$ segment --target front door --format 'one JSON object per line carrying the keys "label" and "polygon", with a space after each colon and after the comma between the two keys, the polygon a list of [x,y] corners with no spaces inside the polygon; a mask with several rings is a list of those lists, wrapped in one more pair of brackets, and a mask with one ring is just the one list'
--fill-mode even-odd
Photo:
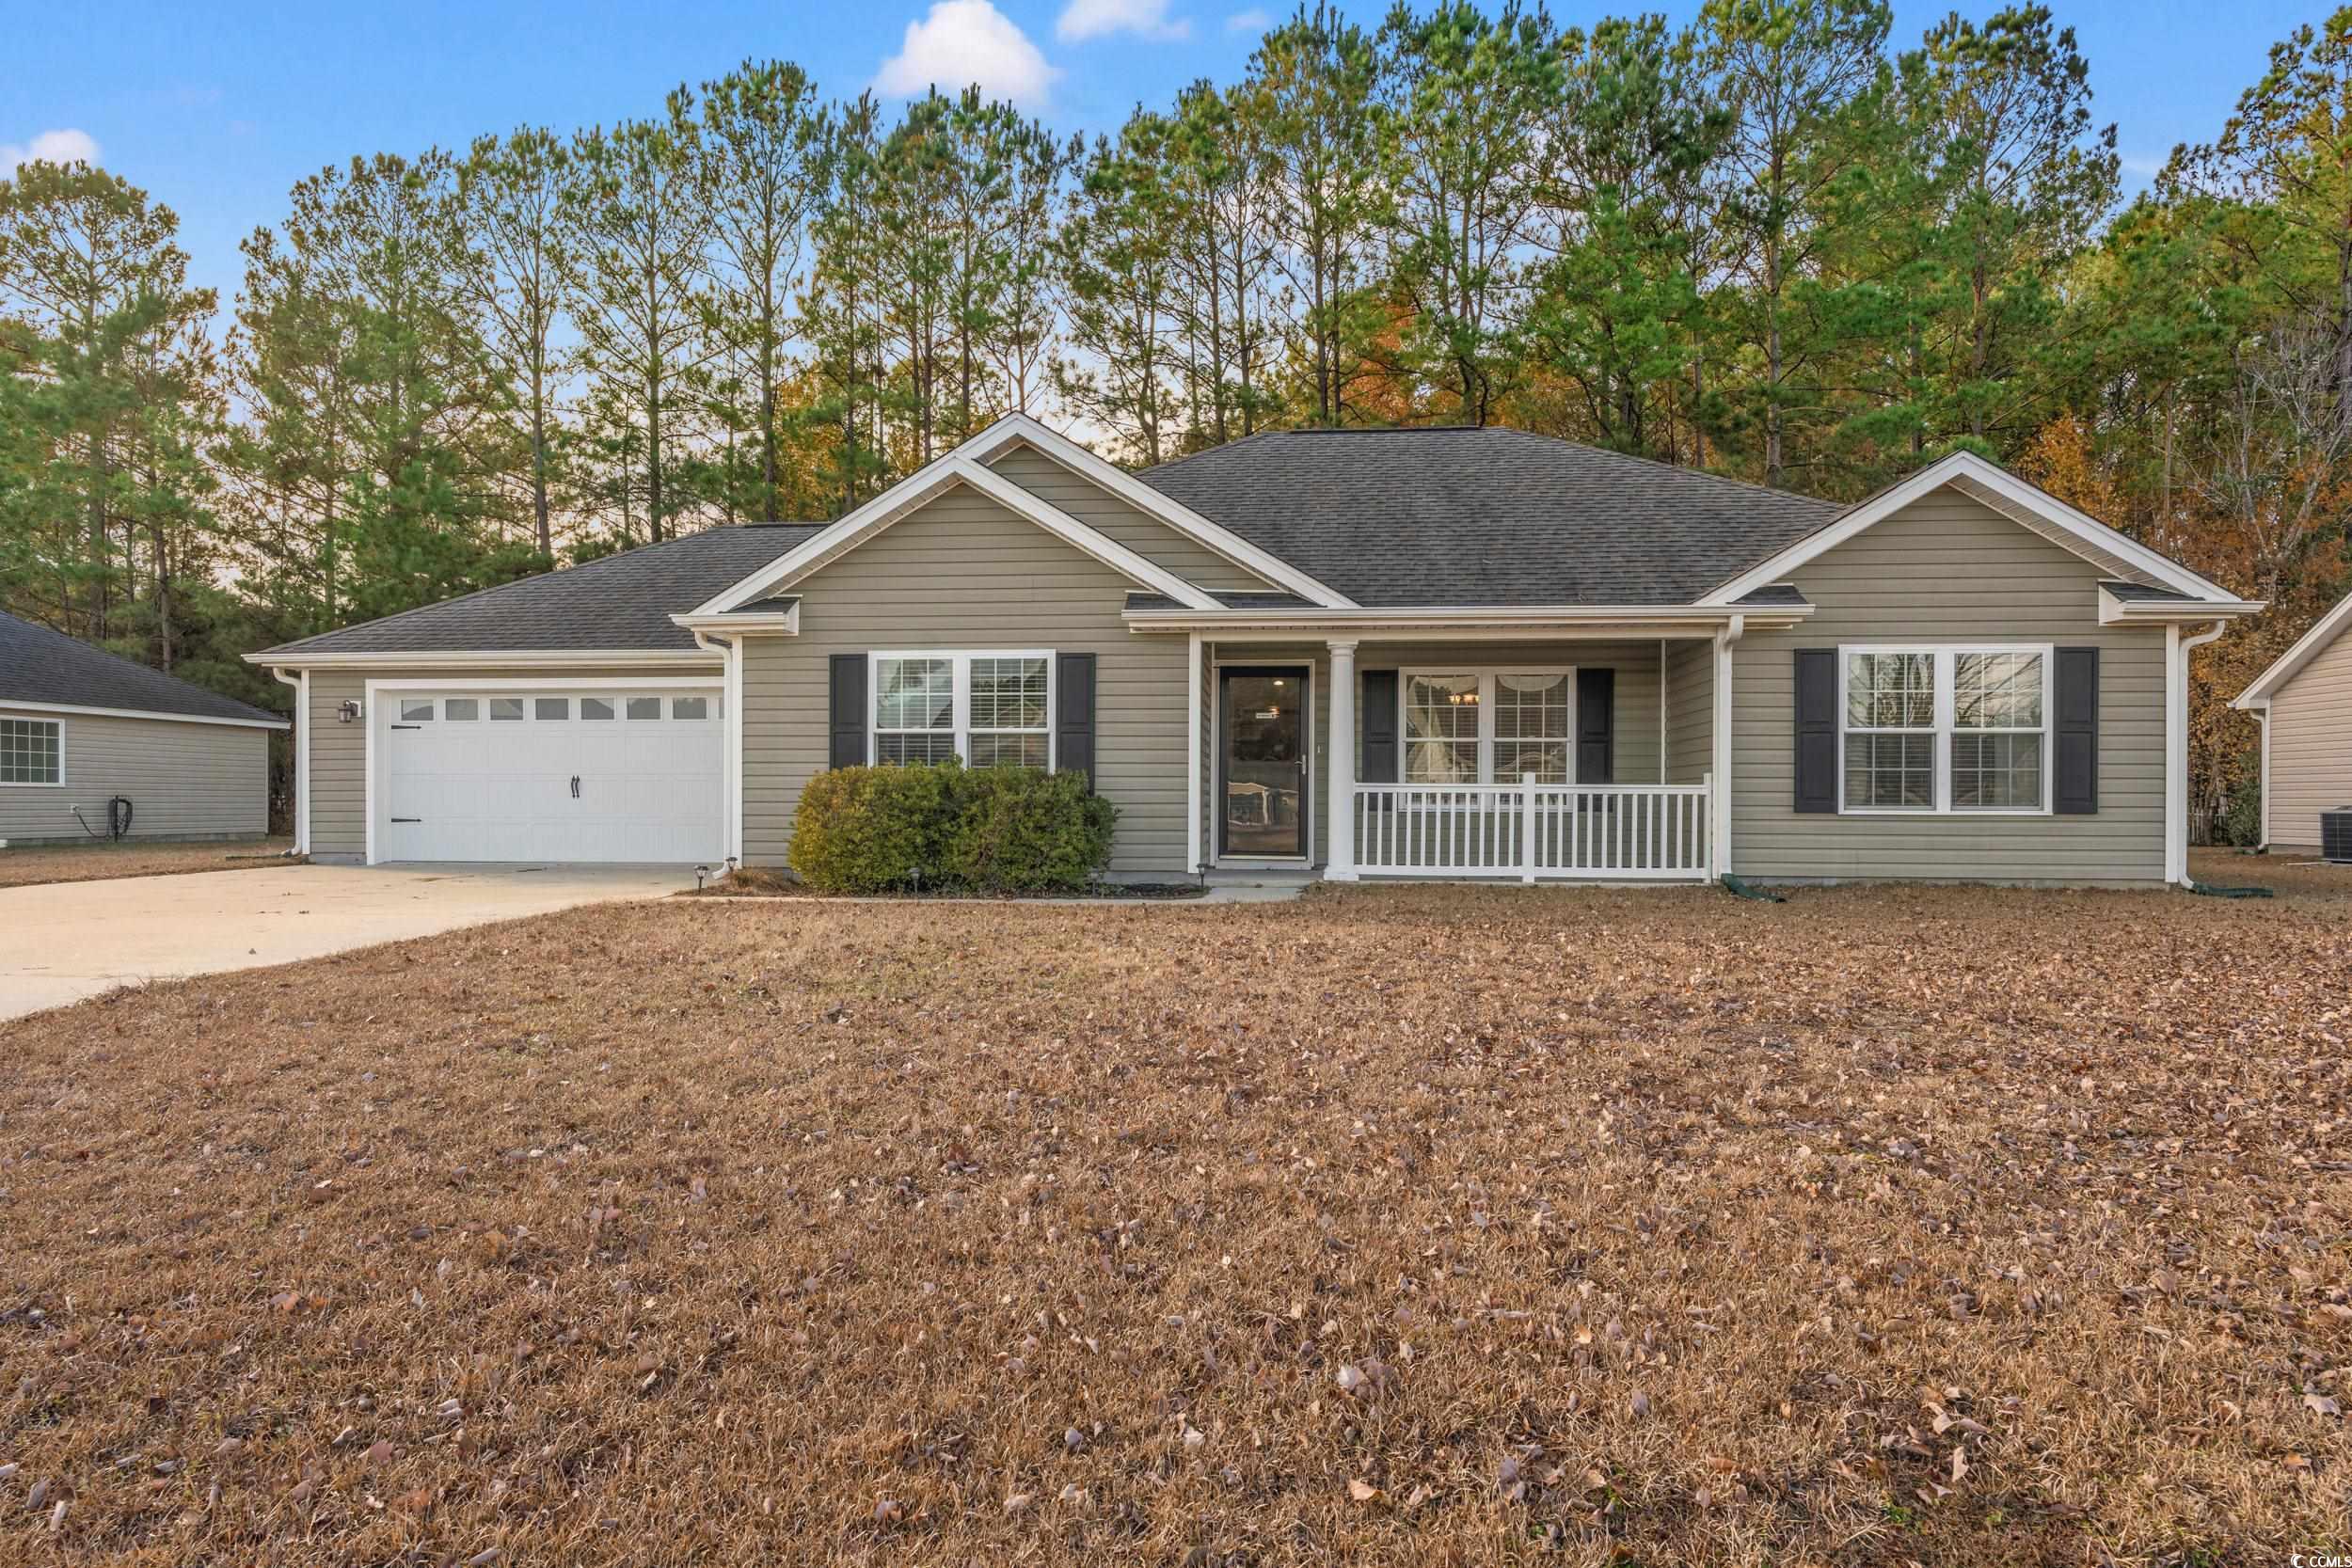
{"label": "front door", "polygon": [[1310,790],[1308,699],[1311,671],[1307,667],[1222,667],[1219,675],[1221,813],[1218,853],[1229,858],[1306,858],[1309,852]]}

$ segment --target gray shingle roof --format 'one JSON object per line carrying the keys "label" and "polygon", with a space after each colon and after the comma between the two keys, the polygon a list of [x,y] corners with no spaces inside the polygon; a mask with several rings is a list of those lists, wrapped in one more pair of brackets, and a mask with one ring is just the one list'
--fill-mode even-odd
{"label": "gray shingle roof", "polygon": [[1144,471],[1137,478],[1365,606],[1470,606],[1689,603],[1826,524],[1842,509],[1832,503],[1522,432],[1468,428],[1262,434]]}
{"label": "gray shingle roof", "polygon": [[46,626],[0,612],[0,707],[11,702],[105,708],[197,718],[282,722],[278,716],[99,649]]}
{"label": "gray shingle roof", "polygon": [[[1313,601],[1285,592],[1214,591],[1209,594],[1228,610],[1307,610],[1315,608]],[[1173,597],[1153,592],[1131,591],[1126,596],[1124,608],[1129,610],[1169,610],[1186,608]]]}
{"label": "gray shingle roof", "polygon": [[1761,586],[1731,601],[1737,605],[1746,607],[1802,607],[1811,603],[1794,584],[1783,583]]}
{"label": "gray shingle roof", "polygon": [[2189,602],[2192,596],[2169,588],[2120,580],[2104,580],[2097,585],[2120,602]]}
{"label": "gray shingle roof", "polygon": [[721,527],[651,545],[267,650],[290,662],[323,654],[468,651],[495,652],[694,649],[692,635],[671,623],[669,615],[691,611],[724,589],[789,552],[823,525],[774,524]]}

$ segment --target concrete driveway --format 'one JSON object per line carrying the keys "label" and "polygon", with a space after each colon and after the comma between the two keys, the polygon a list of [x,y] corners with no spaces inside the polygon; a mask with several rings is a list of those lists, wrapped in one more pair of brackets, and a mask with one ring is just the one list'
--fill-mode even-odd
{"label": "concrete driveway", "polygon": [[661,896],[692,884],[692,873],[669,867],[379,866],[305,865],[0,888],[0,1020],[64,1005],[127,984],[270,965],[590,903]]}

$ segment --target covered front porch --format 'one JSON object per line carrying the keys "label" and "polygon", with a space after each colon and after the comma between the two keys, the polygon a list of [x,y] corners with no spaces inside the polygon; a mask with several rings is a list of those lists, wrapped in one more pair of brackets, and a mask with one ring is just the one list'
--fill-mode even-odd
{"label": "covered front porch", "polygon": [[1295,867],[1337,879],[1400,878],[1659,882],[1709,880],[1726,869],[1730,649],[1744,630],[1744,611],[1626,616],[1568,610],[1528,614],[1520,625],[1383,623],[1368,611],[1360,635],[1317,625],[1311,637],[1259,624],[1188,625],[1194,693],[1194,863],[1203,870]]}

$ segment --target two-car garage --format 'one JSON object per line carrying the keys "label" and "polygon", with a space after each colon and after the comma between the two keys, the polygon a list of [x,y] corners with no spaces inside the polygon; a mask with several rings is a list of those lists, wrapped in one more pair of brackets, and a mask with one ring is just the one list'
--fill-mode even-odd
{"label": "two-car garage", "polygon": [[377,689],[370,701],[369,852],[370,861],[580,863],[715,863],[724,854],[725,732],[721,685],[592,683],[586,681],[507,686],[463,684]]}

